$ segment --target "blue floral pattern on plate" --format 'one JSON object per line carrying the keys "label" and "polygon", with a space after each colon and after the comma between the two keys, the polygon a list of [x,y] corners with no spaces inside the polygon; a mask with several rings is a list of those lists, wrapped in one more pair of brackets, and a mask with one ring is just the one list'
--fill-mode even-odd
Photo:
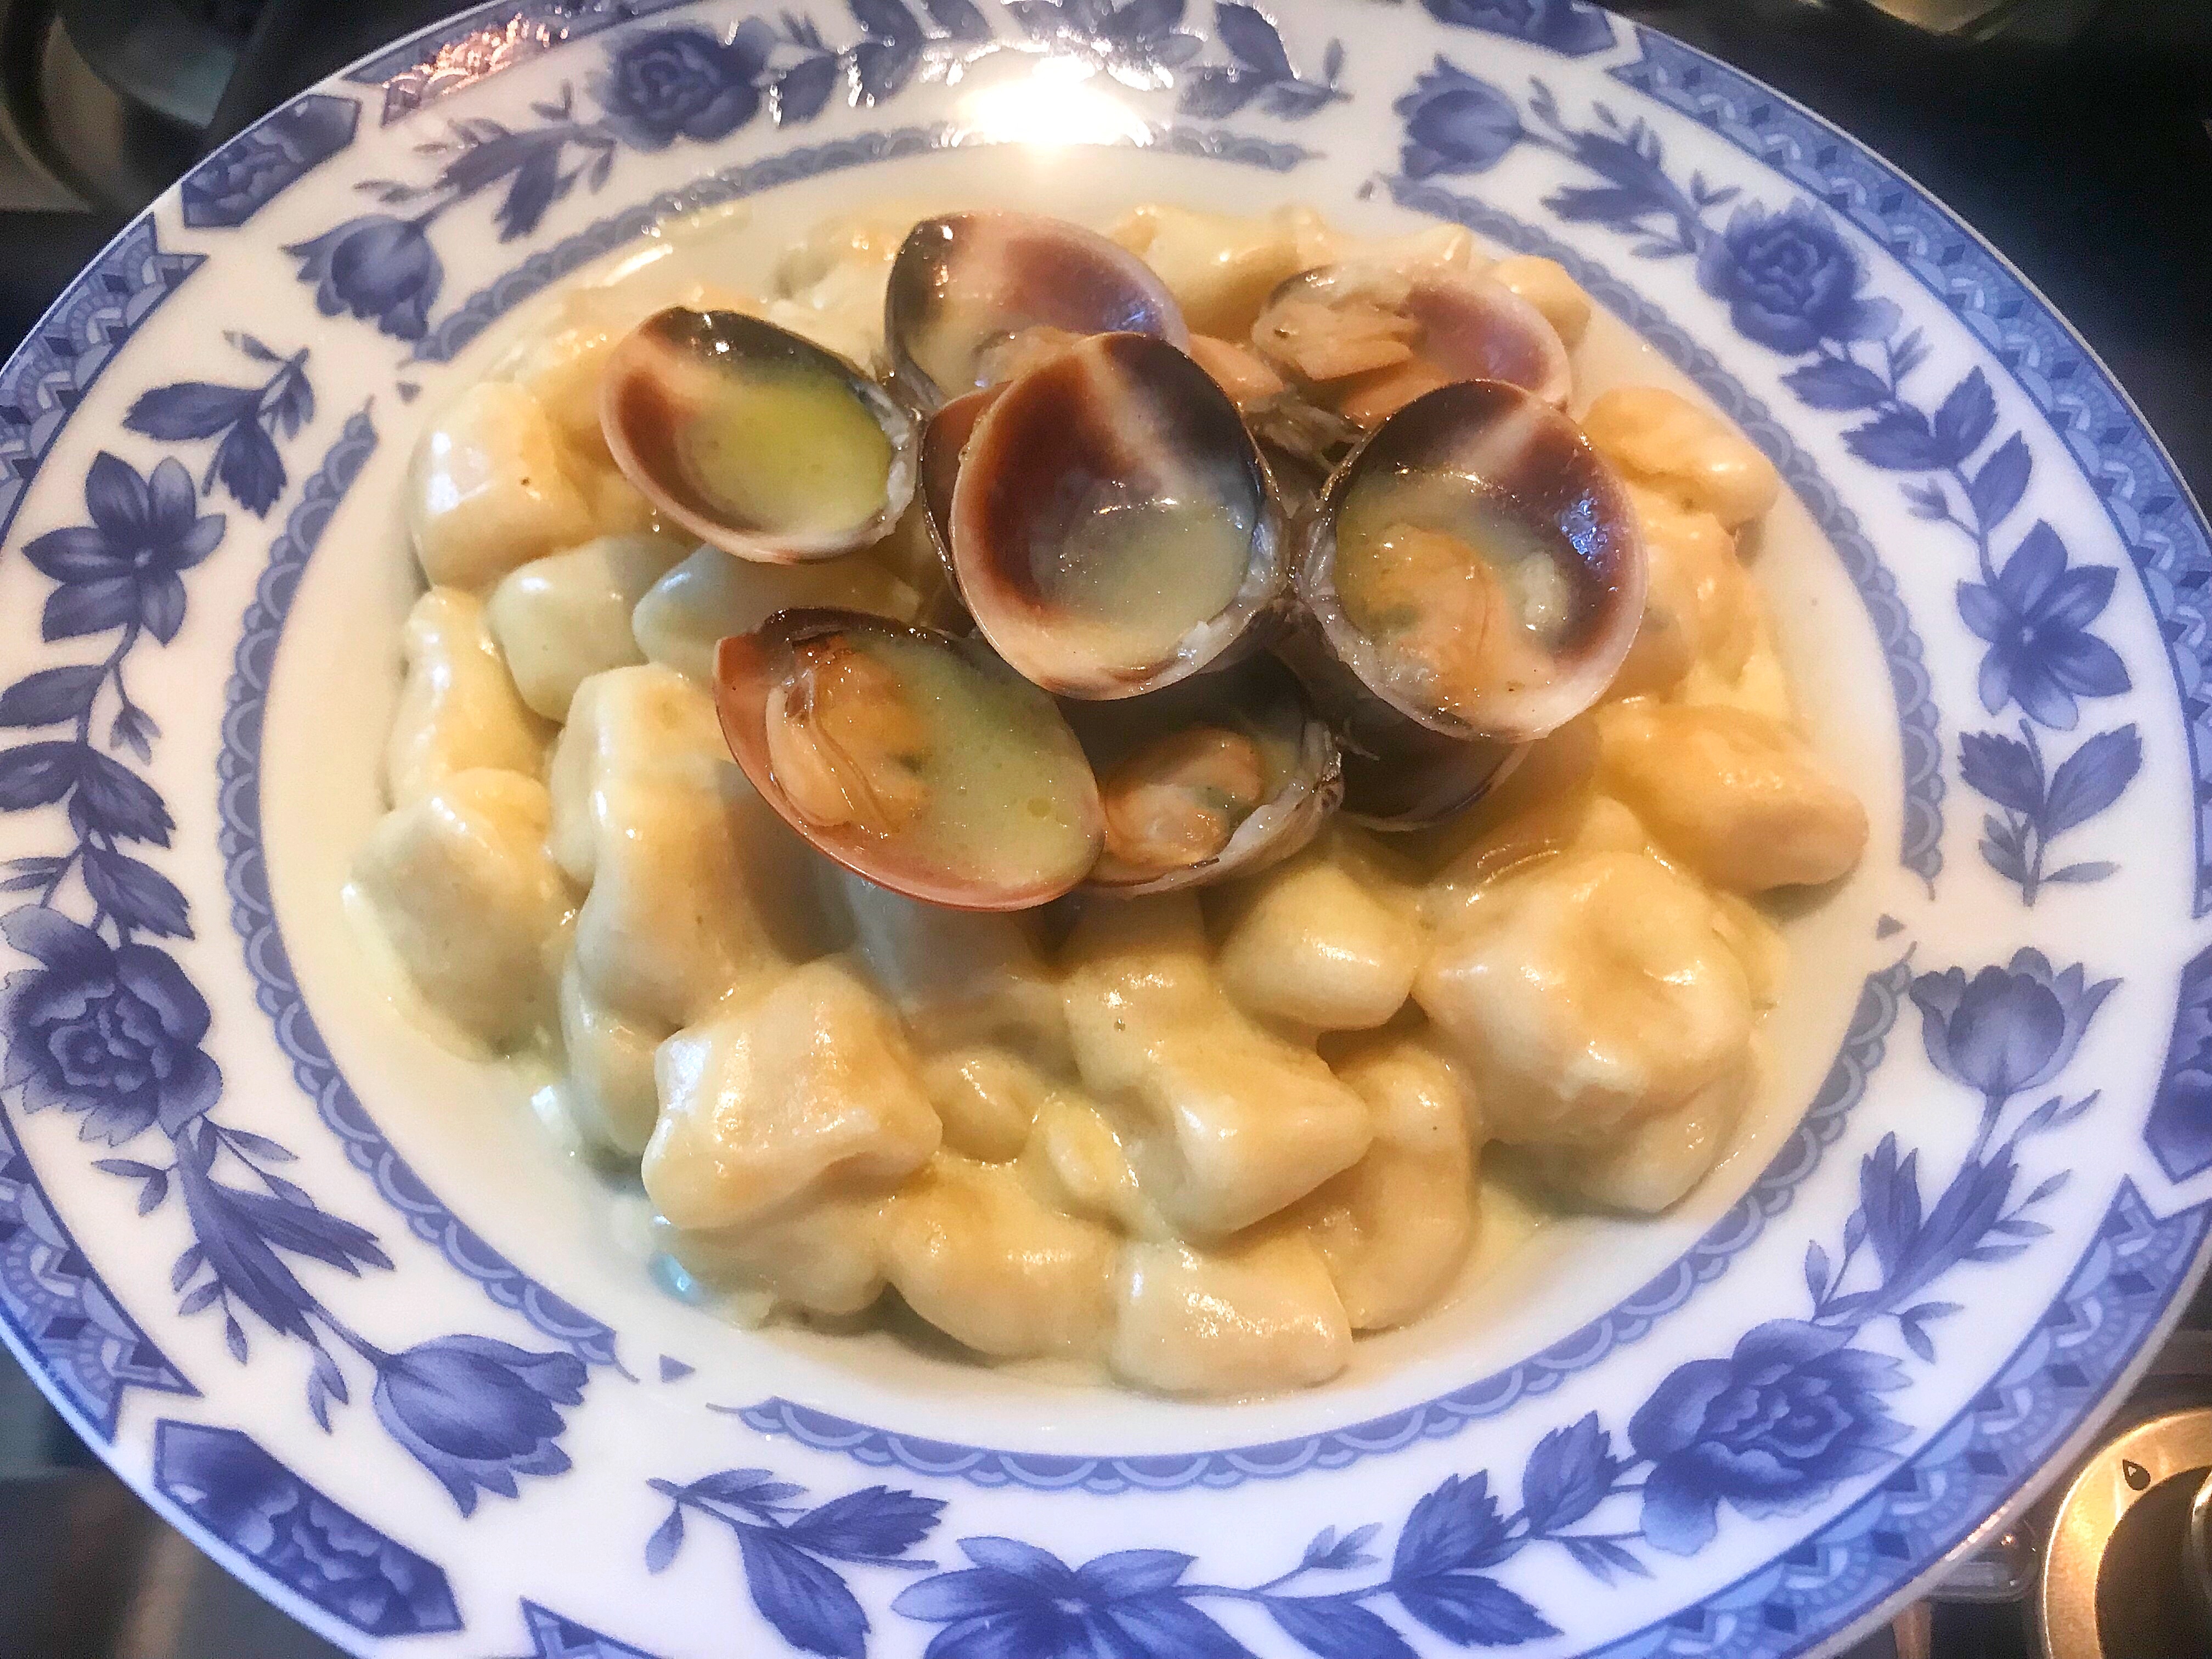
{"label": "blue floral pattern on plate", "polygon": [[2070,732],[2079,722],[2082,700],[2119,696],[2133,684],[2119,654],[2089,629],[2110,601],[2118,572],[2110,567],[2075,566],[2056,529],[2039,519],[1999,561],[1998,535],[2027,499],[2034,463],[2021,431],[1997,436],[1997,399],[1977,366],[1930,404],[1905,384],[1929,359],[1928,343],[1890,299],[1868,293],[1868,264],[1821,210],[1799,199],[1773,210],[1698,173],[1678,184],[1656,131],[1643,118],[1624,123],[1603,100],[1592,104],[1590,125],[1569,124],[1547,84],[1534,81],[1526,107],[1440,55],[1395,107],[1406,131],[1400,163],[1409,179],[1481,174],[1524,143],[1554,151],[1605,181],[1558,189],[1544,205],[1565,223],[1595,223],[1636,240],[1637,258],[1693,259],[1700,288],[1725,306],[1734,330],[1768,350],[1802,362],[1782,379],[1808,410],[1863,417],[1842,434],[1850,453],[1875,469],[1915,476],[1900,487],[1915,517],[1950,528],[1971,544],[1980,580],[1958,583],[1958,614],[1984,642],[1978,693],[1988,714],[2020,708],[2026,741],[1975,732],[1961,737],[1960,777],[2005,813],[1986,818],[1982,858],[2032,906],[2045,884],[2099,882],[2117,866],[2105,859],[2046,867],[2047,842],[2117,802],[2141,761],[2130,726],[2091,736],[2058,768],[2072,786],[2053,807],[2032,726]]}
{"label": "blue floral pattern on plate", "polygon": [[[2069,890],[2138,892],[2158,839],[2118,839],[2174,775],[2164,713],[2148,696],[2133,579],[2052,481],[2075,463],[2019,404],[2012,360],[1970,355],[1894,281],[1887,243],[1858,240],[1792,159],[1743,161],[1665,106],[1747,96],[1744,82],[1574,0],[1423,0],[1434,46],[1386,86],[1313,9],[1152,0],[872,0],[756,18],[723,6],[550,1],[465,17],[364,70],[398,127],[331,149],[342,111],[302,103],[291,149],[216,158],[182,200],[206,254],[132,231],[9,374],[10,489],[39,485],[21,560],[0,567],[43,637],[0,694],[9,975],[0,998],[0,1323],[119,1452],[146,1445],[149,1413],[118,1410],[126,1389],[167,1390],[152,1478],[201,1528],[318,1607],[345,1639],[473,1623],[460,1650],[580,1652],[646,1654],[726,1566],[683,1542],[703,1526],[733,1546],[742,1587],[713,1616],[760,1622],[766,1648],[851,1656],[922,1642],[940,1659],[1001,1653],[1403,1655],[1575,1639],[1612,1614],[1604,1588],[1696,1562],[1723,1587],[1613,1649],[1767,1656],[1841,1627],[1955,1540],[2066,1437],[2121,1369],[2202,1249],[2202,961],[2187,966],[2143,1145],[2156,1168],[2116,1176],[2079,1149],[2130,1144],[2142,1118],[2095,1088],[2117,1027],[2142,1028],[2179,969],[2134,956],[2124,987],[2074,961],[2110,952],[2064,931]],[[1559,254],[1785,459],[1877,619],[1905,729],[1906,869],[1935,881],[1940,785],[1913,745],[1941,703],[1960,780],[1990,805],[1973,861],[1879,921],[1923,942],[1867,978],[1850,1039],[1796,1138],[1700,1247],[1577,1335],[1456,1396],[1312,1437],[1220,1453],[1054,1457],[971,1448],[751,1407],[722,1433],[781,1432],[777,1465],[619,1485],[603,1428],[624,1390],[589,1385],[615,1339],[472,1232],[385,1138],[314,1028],[279,930],[261,842],[259,745],[280,636],[323,532],[378,447],[370,403],[422,389],[362,349],[406,341],[420,382],[510,304],[671,210],[960,144],[949,87],[1045,54],[1135,91],[1146,135],[1176,156],[1339,177],[1358,162],[1357,122],[1391,106],[1401,124],[1393,198]],[[355,1163],[435,1255],[327,1208],[321,1148],[243,1127],[256,1045],[194,920],[227,896],[276,1052]],[[517,1523],[627,1525],[612,1506],[665,1499],[620,1616],[507,1577],[469,1541],[488,1492]],[[198,264],[276,252],[290,252],[250,336],[205,288],[204,349],[73,416],[109,360]],[[208,882],[204,804],[180,781],[207,728],[150,693],[265,550],[220,717],[221,884]],[[2138,491],[2122,533],[2159,617],[2176,618],[2203,550]],[[2030,1251],[2065,1288],[1997,1358],[1966,1352],[1984,1287]],[[1893,581],[1853,517],[1882,498],[1959,557],[1936,594]],[[1179,1523],[1169,1497],[1261,1475],[1273,1480],[1249,1540]],[[1805,1287],[1750,1307],[1697,1291],[1749,1251]],[[1905,1127],[1860,1087],[1881,1066],[1963,1107]],[[1965,943],[1942,933],[1955,892],[1993,877],[2021,900]],[[509,1340],[446,1299],[448,1264],[553,1341]],[[1504,176],[1541,177],[1546,228],[1516,227],[1474,194]],[[1675,274],[1663,310],[1611,275],[1595,237]],[[845,1455],[903,1462],[916,1489],[848,1488],[818,1474]],[[1923,1389],[1972,1362],[1989,1385],[1944,1422]],[[317,1449],[337,1445],[433,1479],[374,1482]],[[143,1219],[79,1245],[65,1221],[98,1205]],[[352,210],[290,186],[312,167],[373,198]],[[315,386],[368,376],[354,413],[319,412]],[[1091,1536],[1090,1506],[1057,1491],[1114,1497],[1115,1537]],[[1453,1467],[1419,1475],[1391,1452],[1418,1444]],[[117,1274],[125,1249],[160,1244],[159,1267]],[[1474,1417],[1494,1426],[1447,1453],[1439,1437]],[[222,1425],[252,1382],[253,1434]],[[2094,367],[2070,391],[2118,410]],[[605,193],[617,210],[586,225],[573,204]],[[822,141],[780,149],[782,130],[813,122]],[[295,463],[310,430],[329,446],[319,467]],[[1845,457],[1832,483],[1798,441]],[[1900,1007],[1921,1043],[1882,1044]],[[906,125],[878,130],[869,112],[895,99]],[[2167,632],[2181,684],[2192,634]]]}

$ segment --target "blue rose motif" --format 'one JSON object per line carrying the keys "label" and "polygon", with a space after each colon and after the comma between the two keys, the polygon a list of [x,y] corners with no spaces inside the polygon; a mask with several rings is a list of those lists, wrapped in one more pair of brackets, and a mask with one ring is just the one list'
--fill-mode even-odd
{"label": "blue rose motif", "polygon": [[101,935],[46,908],[30,905],[0,919],[0,934],[40,965],[10,975],[0,987],[0,1031],[6,1036],[7,1055],[0,1087],[20,1088],[27,1112],[54,1108],[82,1114],[82,1137],[119,1146],[155,1123],[172,1134],[214,1106],[222,1087],[219,1068],[199,1046],[210,1026],[209,1007],[171,957],[152,946],[131,944],[112,947]]}
{"label": "blue rose motif", "polygon": [[1001,1536],[961,1539],[973,1568],[933,1575],[907,1588],[891,1605],[906,1617],[945,1626],[928,1644],[929,1659],[1091,1659],[1097,1655],[1126,1656],[1126,1659],[1226,1659],[1242,1650],[1213,1620],[1188,1604],[1177,1585],[1193,1558],[1168,1551],[1133,1550],[1099,1556],[1076,1570],[1042,1548]]}
{"label": "blue rose motif", "polygon": [[2113,648],[2088,632],[2088,625],[2106,607],[2118,574],[2110,566],[2069,568],[2065,545],[2046,523],[2037,523],[1990,584],[1962,581],[1956,589],[1959,611],[1970,630],[1990,645],[1980,666],[1978,689],[1984,708],[1994,714],[2015,699],[2030,720],[2047,727],[2067,731],[2077,723],[2079,697],[2115,696],[2131,685],[2124,664]]}
{"label": "blue rose motif", "polygon": [[173,638],[185,615],[185,592],[181,575],[211,555],[222,539],[225,521],[222,514],[200,515],[191,474],[174,458],[164,459],[145,477],[118,457],[103,450],[88,469],[84,495],[91,524],[51,531],[26,544],[25,555],[39,570],[58,584],[44,609],[41,634],[47,641],[100,632],[136,621],[164,644]]}
{"label": "blue rose motif", "polygon": [[1642,1533],[1654,1547],[1676,1554],[1693,1554],[1715,1536],[1718,1505],[1724,1500],[1750,1519],[1800,1510],[1825,1497],[1842,1480],[1883,1467],[1890,1448],[1910,1431],[1885,1412],[1877,1395],[1905,1385],[1896,1360],[1848,1346],[1849,1331],[1779,1319],[1756,1327],[1740,1340],[1729,1358],[1691,1361],[1673,1371],[1631,1419],[1627,1435],[1637,1451],[1654,1464],[1643,1489]]}
{"label": "blue rose motif", "polygon": [[378,1356],[374,1407],[389,1433],[446,1486],[465,1516],[474,1511],[478,1487],[514,1498],[519,1474],[552,1475],[567,1470],[570,1460],[556,1443],[566,1425],[556,1405],[580,1405],[587,1370],[574,1355],[529,1352],[495,1340],[471,1335],[448,1335],[425,1342],[399,1354]]}
{"label": "blue rose motif", "polygon": [[1393,104],[1406,126],[1407,141],[1401,150],[1401,164],[1408,178],[1423,179],[1440,173],[1463,174],[1483,173],[1501,160],[1521,137],[1522,131],[1514,103],[1493,86],[1467,74],[1438,55],[1431,70],[1418,77],[1413,91]]}
{"label": "blue rose motif", "polygon": [[1922,1011],[1923,1042],[1929,1060],[1942,1074],[1994,1101],[2045,1085],[2069,1065],[2094,1016],[2119,981],[2112,979],[2088,984],[2081,963],[2056,973],[2041,951],[2022,948],[2005,968],[1984,967],[1970,979],[1961,968],[1921,974],[1911,981],[1911,994]]}
{"label": "blue rose motif", "polygon": [[758,20],[749,20],[726,42],[707,28],[689,26],[650,31],[629,40],[611,54],[606,70],[589,82],[611,126],[632,146],[645,152],[664,149],[679,137],[708,143],[723,138],[750,120],[762,103],[759,86],[775,37],[773,29]]}
{"label": "blue rose motif", "polygon": [[443,269],[427,234],[428,216],[404,219],[383,213],[359,216],[312,240],[288,246],[284,251],[299,260],[298,280],[315,284],[317,308],[325,316],[346,312],[356,318],[374,322],[382,332],[404,341],[422,338],[442,282]]}
{"label": "blue rose motif", "polygon": [[1422,0],[1431,15],[1448,25],[1478,29],[1528,41],[1572,57],[1604,50],[1613,44],[1613,31],[1602,10],[1577,0]]}
{"label": "blue rose motif", "polygon": [[1733,325],[1745,337],[1793,356],[1814,350],[1821,342],[1883,338],[1899,321],[1895,306],[1887,301],[1859,296],[1867,274],[1856,252],[1819,210],[1795,201],[1778,214],[1751,204],[1736,210],[1724,232],[1705,241],[1698,253],[1698,278],[1706,291],[1729,304]]}

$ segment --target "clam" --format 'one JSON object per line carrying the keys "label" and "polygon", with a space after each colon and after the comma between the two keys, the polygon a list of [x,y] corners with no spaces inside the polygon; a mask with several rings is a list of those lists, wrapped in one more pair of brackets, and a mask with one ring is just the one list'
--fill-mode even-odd
{"label": "clam", "polygon": [[738,763],[771,806],[825,856],[879,885],[937,905],[974,910],[1018,909],[1042,903],[1075,886],[1095,863],[1105,835],[1097,788],[1083,750],[1050,698],[1007,672],[975,643],[856,611],[797,609],[775,612],[752,632],[721,641],[716,659],[716,696],[724,735]]}
{"label": "clam", "polygon": [[1279,406],[1259,429],[1296,452],[1327,456],[1340,453],[1342,439],[1369,430],[1421,394],[1457,381],[1487,379],[1522,387],[1552,405],[1563,405],[1572,387],[1566,348],[1540,311],[1499,283],[1443,266],[1399,271],[1370,261],[1352,261],[1303,271],[1278,286],[1254,325],[1251,339],[1259,354],[1295,385],[1309,410],[1301,416]]}
{"label": "clam", "polygon": [[1264,654],[1133,700],[1068,703],[1064,709],[1098,777],[1104,820],[1104,848],[1086,883],[1092,889],[1127,896],[1168,890],[1257,872],[1305,846],[1342,794],[1336,741],[1316,715],[1295,676]]}
{"label": "clam", "polygon": [[1032,682],[1066,696],[1115,699],[1157,690],[1218,660],[1273,611],[1285,588],[1282,528],[1267,471],[1228,396],[1184,353],[1161,340],[1127,332],[1093,336],[1076,343],[1004,387],[975,423],[958,469],[948,526],[958,586],[978,625],[1006,662]]}
{"label": "clam", "polygon": [[738,556],[765,562],[791,563],[836,556],[878,539],[900,516],[914,493],[918,441],[915,421],[872,380],[842,358],[775,325],[740,313],[671,307],[647,319],[611,349],[601,392],[601,426],[617,464],[659,511],[699,538]]}
{"label": "clam", "polygon": [[[1305,622],[1284,649],[1346,741],[1348,808],[1371,819],[1435,816],[1439,801],[1468,782],[1495,777],[1506,750],[1546,734],[1592,704],[1612,682],[1633,639],[1642,610],[1646,571],[1634,514],[1623,487],[1569,419],[1526,392],[1498,382],[1468,381],[1427,392],[1390,417],[1336,471],[1307,521],[1296,582]],[[1389,811],[1373,805],[1393,764],[1404,772]]]}
{"label": "clam", "polygon": [[954,490],[965,450],[981,415],[997,398],[1000,388],[994,386],[965,393],[942,405],[923,424],[918,458],[916,497],[921,501],[929,534],[956,596],[960,591],[951,550],[950,525]]}
{"label": "clam", "polygon": [[979,211],[924,220],[914,227],[894,259],[885,292],[884,331],[896,386],[915,407],[927,413],[960,393],[1009,379],[1043,356],[1079,337],[1116,331],[1148,334],[1180,346],[1188,339],[1179,309],[1167,289],[1139,258],[1101,235],[1064,221],[1012,211]]}

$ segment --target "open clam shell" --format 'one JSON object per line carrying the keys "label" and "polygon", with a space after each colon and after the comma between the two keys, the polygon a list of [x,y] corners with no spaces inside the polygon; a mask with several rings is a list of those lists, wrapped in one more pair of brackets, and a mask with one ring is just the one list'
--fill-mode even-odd
{"label": "open clam shell", "polygon": [[1633,639],[1643,607],[1646,568],[1635,514],[1623,487],[1572,422],[1525,391],[1498,382],[1471,381],[1428,392],[1389,419],[1338,469],[1307,521],[1297,580],[1298,597],[1332,657],[1372,696],[1445,738],[1519,743],[1543,735],[1591,705],[1612,682]]}
{"label": "open clam shell", "polygon": [[1472,380],[1496,380],[1520,387],[1553,406],[1563,406],[1572,388],[1567,348],[1541,312],[1500,283],[1470,273],[1438,267],[1403,272],[1370,262],[1353,261],[1308,270],[1285,280],[1274,290],[1253,326],[1252,343],[1262,357],[1291,381],[1297,394],[1268,413],[1259,430],[1294,452],[1330,460],[1344,453],[1346,437],[1372,429],[1416,397],[1445,385]]}
{"label": "open clam shell", "polygon": [[1005,911],[1042,904],[1076,886],[1094,864],[1104,837],[1097,784],[1084,751],[1049,696],[1008,672],[977,644],[853,611],[786,610],[718,647],[715,688],[722,728],[733,756],[766,801],[811,844],[838,864],[884,887],[946,908]]}
{"label": "open clam shell", "polygon": [[1188,338],[1179,308],[1166,288],[1141,260],[1097,233],[1059,219],[1012,211],[976,211],[926,219],[914,227],[895,258],[885,291],[884,333],[896,387],[917,408],[927,413],[962,393],[1007,379],[1054,346],[1076,337],[1105,332],[1146,333],[1181,347]]}
{"label": "open clam shell", "polygon": [[1025,678],[1063,696],[1114,699],[1154,690],[1218,660],[1278,604],[1286,587],[1282,527],[1267,470],[1228,397],[1180,349],[1147,336],[1119,332],[1085,338],[1004,387],[976,422],[959,467],[948,526],[959,589],[977,623],[999,653]]}
{"label": "open clam shell", "polygon": [[951,549],[951,522],[953,494],[967,446],[981,416],[998,397],[1000,388],[994,386],[965,393],[942,405],[923,425],[918,459],[916,495],[921,503],[928,532],[956,596],[960,591]]}
{"label": "open clam shell", "polygon": [[657,508],[698,538],[740,557],[788,564],[836,556],[878,540],[902,514],[915,491],[918,435],[915,421],[872,380],[844,360],[776,325],[740,313],[671,307],[647,319],[612,349],[602,385],[600,424],[615,461]]}
{"label": "open clam shell", "polygon": [[1192,886],[1255,872],[1298,851],[1309,842],[1343,794],[1337,743],[1292,673],[1264,654],[1133,700],[1066,703],[1063,708],[1098,777],[1105,817],[1105,846],[1085,884],[1092,890],[1130,896]]}

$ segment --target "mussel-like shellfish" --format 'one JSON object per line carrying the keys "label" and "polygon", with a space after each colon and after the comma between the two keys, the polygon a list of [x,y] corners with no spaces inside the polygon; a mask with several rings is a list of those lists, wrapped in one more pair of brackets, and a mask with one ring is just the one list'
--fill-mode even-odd
{"label": "mussel-like shellfish", "polygon": [[1005,386],[975,425],[958,469],[948,528],[959,590],[978,625],[1000,655],[1024,677],[1062,696],[1111,699],[1151,691],[1216,662],[1276,605],[1286,587],[1282,528],[1267,469],[1231,401],[1187,355],[1149,336],[1118,332],[1086,337]]}
{"label": "mussel-like shellfish", "polygon": [[1296,385],[1308,410],[1301,422],[1282,410],[1268,415],[1258,428],[1295,451],[1324,454],[1338,438],[1370,430],[1415,398],[1445,385],[1472,380],[1496,380],[1521,387],[1548,404],[1563,405],[1572,386],[1566,347],[1540,311],[1504,286],[1484,277],[1441,266],[1404,271],[1358,259],[1303,271],[1277,287],[1255,323],[1251,339],[1259,354]]}
{"label": "mussel-like shellfish", "polygon": [[947,908],[994,911],[1036,906],[1074,887],[1094,865],[1105,832],[1096,781],[1083,750],[1049,696],[1007,672],[976,644],[856,611],[787,609],[718,647],[715,692],[724,734],[738,763],[773,808],[828,858],[882,886]]}
{"label": "mussel-like shellfish", "polygon": [[1104,820],[1104,847],[1085,884],[1091,890],[1133,896],[1251,874],[1303,848],[1338,803],[1341,790],[1337,744],[1293,675],[1273,658],[1261,654],[1216,673],[1195,676],[1142,698],[1063,705],[1098,777]]}
{"label": "mussel-like shellfish", "polygon": [[884,331],[896,387],[917,408],[927,413],[962,393],[1009,379],[1074,338],[1105,332],[1143,332],[1181,347],[1188,337],[1174,297],[1144,261],[1099,234],[1072,223],[1044,216],[1004,210],[959,213],[922,221],[913,228],[894,259],[885,293]]}
{"label": "mussel-like shellfish", "polygon": [[840,556],[879,538],[903,512],[914,492],[918,434],[913,418],[854,365],[786,330],[743,313],[668,308],[654,314],[617,343],[610,356],[601,393],[601,427],[617,465],[660,511],[697,537],[740,557],[787,564]]}

